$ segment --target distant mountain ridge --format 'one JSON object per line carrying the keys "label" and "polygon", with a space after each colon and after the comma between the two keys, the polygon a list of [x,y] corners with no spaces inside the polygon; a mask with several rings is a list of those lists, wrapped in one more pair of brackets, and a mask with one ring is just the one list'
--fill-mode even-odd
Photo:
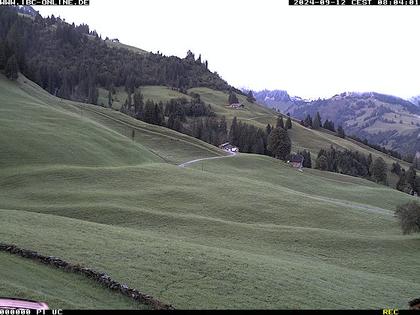
{"label": "distant mountain ridge", "polygon": [[283,90],[269,90],[265,89],[265,90],[254,92],[254,96],[258,102],[270,108],[274,108],[279,110],[286,113],[288,107],[292,106],[294,103],[294,99],[290,97],[287,91]]}
{"label": "distant mountain ridge", "polygon": [[[288,113],[299,119],[304,119],[309,114],[312,118],[318,111],[324,121],[327,119],[334,122],[336,126],[342,125],[347,134],[353,134],[361,138],[366,138],[369,142],[381,145],[393,150],[397,150],[403,153],[414,153],[420,150],[418,138],[420,133],[420,106],[412,102],[395,96],[372,92],[345,92],[326,99],[321,99],[309,101],[296,97],[290,97],[286,91],[278,92],[282,90],[270,91],[264,90],[255,94],[258,101],[268,107],[277,109],[284,113]],[[288,99],[284,97],[280,95],[287,95]]]}

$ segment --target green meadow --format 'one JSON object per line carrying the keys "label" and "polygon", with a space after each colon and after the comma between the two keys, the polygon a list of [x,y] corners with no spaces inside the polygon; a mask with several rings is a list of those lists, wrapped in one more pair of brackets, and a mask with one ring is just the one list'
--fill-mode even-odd
{"label": "green meadow", "polygon": [[[336,308],[406,308],[408,300],[419,296],[418,262],[420,258],[419,235],[403,236],[393,213],[396,206],[414,198],[395,190],[358,178],[314,170],[297,171],[283,162],[264,156],[246,154],[194,163],[185,168],[177,166],[186,161],[209,157],[223,157],[225,153],[203,142],[167,129],[137,121],[114,110],[58,99],[48,94],[22,76],[15,84],[0,77],[0,240],[107,272],[114,279],[182,309],[271,308],[291,309]],[[81,304],[90,308],[139,307],[99,288],[90,297],[84,293],[94,285],[82,278],[1,253],[0,275],[7,280],[0,285],[0,296],[11,295],[43,300],[55,306],[71,308]],[[291,137],[317,136],[313,139],[328,147],[332,140],[347,146],[358,144],[295,125]],[[239,110],[231,114],[221,101],[225,96],[198,89],[204,101],[210,103],[217,113],[224,113],[228,117],[239,116]],[[241,119],[252,121],[258,116],[274,119],[270,110],[248,103]],[[57,277],[75,288],[56,292]],[[150,87],[143,93],[159,94],[159,89]],[[310,138],[296,145],[309,147]],[[42,273],[42,291],[36,286]],[[262,125],[267,122],[259,119],[256,123]]]}
{"label": "green meadow", "polygon": [[71,309],[147,309],[147,307],[134,302],[95,283],[87,279],[82,276],[69,273],[49,267],[39,263],[5,253],[0,253],[0,276],[2,280],[0,284],[1,297],[16,297],[33,299],[37,301],[48,301],[48,306],[52,309],[62,308]]}

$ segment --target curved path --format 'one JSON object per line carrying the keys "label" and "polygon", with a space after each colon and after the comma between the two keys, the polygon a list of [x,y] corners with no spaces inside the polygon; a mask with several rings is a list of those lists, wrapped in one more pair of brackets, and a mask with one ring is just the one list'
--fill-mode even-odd
{"label": "curved path", "polygon": [[229,155],[223,156],[210,157],[206,158],[197,159],[189,161],[183,163],[178,165],[180,167],[185,167],[194,163],[206,160],[211,160],[216,159],[227,158],[235,156],[238,153],[230,152],[226,152],[230,154]]}

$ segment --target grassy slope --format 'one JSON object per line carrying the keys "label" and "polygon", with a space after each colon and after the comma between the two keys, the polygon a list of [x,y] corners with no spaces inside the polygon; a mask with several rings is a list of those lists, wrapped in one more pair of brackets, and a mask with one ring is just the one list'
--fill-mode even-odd
{"label": "grassy slope", "polygon": [[[382,153],[362,144],[350,139],[342,139],[337,137],[328,131],[320,130],[313,130],[302,126],[298,123],[294,121],[292,130],[289,130],[289,134],[292,140],[294,151],[306,149],[310,151],[315,159],[320,148],[328,148],[332,145],[342,150],[347,149],[360,152],[368,155],[370,152],[374,158],[381,157],[387,162],[389,171],[393,163],[397,161],[408,170],[409,164]],[[247,102],[245,96],[239,96],[239,100],[245,105],[245,109],[236,110],[226,107],[228,96],[226,93],[206,88],[193,88],[188,91],[198,93],[205,102],[211,105],[218,115],[225,115],[229,123],[235,115],[241,120],[255,125],[258,127],[265,129],[267,124],[275,125],[276,121],[276,113],[269,109],[260,105]],[[173,95],[169,94],[170,90],[165,87],[153,86],[155,87],[147,87],[146,91],[152,89],[153,93],[148,94],[148,97],[157,100],[167,99],[173,97],[179,97],[183,95]],[[398,179],[395,175],[389,172],[389,177],[390,185],[394,186]]]}
{"label": "grassy slope", "polygon": [[[367,155],[372,154],[373,158],[382,157],[387,163],[390,171],[393,162],[398,162],[408,170],[409,165],[405,162],[394,158],[351,139],[342,139],[327,131],[323,130],[313,130],[302,126],[295,121],[292,128],[289,132],[293,145],[293,150],[296,151],[305,149],[311,151],[312,155],[316,158],[320,148],[328,148],[332,145],[342,150],[347,149],[360,152]],[[226,106],[228,97],[227,93],[206,88],[193,88],[188,91],[200,94],[201,98],[208,104],[210,104],[217,114],[226,116],[229,124],[235,115],[243,121],[264,129],[268,123],[275,126],[277,114],[271,110],[263,106],[246,101],[246,97],[239,95],[239,100],[245,105],[245,109],[232,109]],[[160,101],[164,102],[172,98],[189,97],[185,95],[162,86],[147,86],[140,87],[145,99],[151,99],[158,102]],[[119,88],[115,97],[115,108],[119,108],[127,96],[123,89]],[[398,179],[395,175],[389,172],[390,185],[394,185]],[[102,91],[103,98],[106,105],[105,98],[108,92]]]}
{"label": "grassy slope", "polygon": [[139,144],[132,146],[130,140],[111,130],[95,124],[84,116],[82,118],[74,107],[73,111],[65,110],[64,106],[51,106],[45,103],[35,95],[21,89],[17,89],[15,85],[9,82],[1,75],[0,80],[0,142],[2,146],[0,157],[0,167],[9,167],[27,165],[52,165],[57,164],[95,166],[106,166],[129,165],[156,162],[161,159]]}
{"label": "grassy slope", "polygon": [[11,255],[7,253],[0,253],[0,279],[1,277],[0,288],[1,296],[6,297],[16,297],[34,299],[38,301],[48,301],[49,307],[54,308],[92,309],[97,308],[108,309],[106,308],[131,309],[146,308],[146,306],[142,306],[91,281],[82,276],[64,272],[60,270],[45,266],[39,263]]}
{"label": "grassy slope", "polygon": [[[169,129],[147,124],[127,116],[119,112],[107,108],[57,99],[41,89],[33,83],[22,77],[19,82],[19,89],[13,89],[10,84],[4,78],[0,78],[1,87],[4,92],[2,101],[6,106],[12,106],[15,99],[23,105],[28,107],[40,103],[44,104],[47,111],[52,107],[58,111],[64,111],[67,115],[71,115],[75,121],[70,123],[78,124],[83,120],[87,125],[93,124],[105,129],[122,140],[119,145],[131,150],[127,145],[130,141],[133,129],[135,132],[135,141],[143,153],[146,146],[147,155],[152,154],[153,159],[159,158],[163,161],[175,164],[179,164],[192,158],[199,158],[213,156],[224,155],[224,152],[208,144],[201,141],[179,133]],[[129,163],[125,160],[124,165],[131,164],[139,164],[140,161],[136,155],[133,156],[123,151],[121,153],[125,159],[130,159]],[[14,118],[9,120],[12,125],[14,120],[18,118],[13,111]],[[12,137],[9,141],[11,145],[15,145]],[[33,107],[32,110],[39,111],[39,108]],[[17,112],[22,109],[13,107]],[[14,128],[10,125],[11,132],[14,132]]]}
{"label": "grassy slope", "polygon": [[140,54],[148,54],[148,52],[142,49],[119,42],[113,42],[110,40],[105,40],[105,42],[109,47],[116,48],[126,49],[135,53]]}
{"label": "grassy slope", "polygon": [[[402,236],[392,212],[396,205],[411,200],[410,196],[361,179],[313,170],[298,172],[279,161],[267,157],[241,154],[240,156],[203,162],[188,168],[181,168],[152,156],[156,160],[134,163],[126,156],[96,166],[68,161],[63,166],[48,162],[0,168],[0,239],[106,271],[114,278],[182,308],[361,308],[406,307],[407,300],[417,296],[420,286],[416,271],[420,254],[418,236]],[[85,105],[83,114],[61,122],[60,128],[67,128],[67,124],[89,123],[99,129],[95,131],[99,138],[107,137],[108,133],[118,136],[137,125],[140,145],[120,137],[126,150],[149,152],[156,149],[155,143],[168,137],[179,139],[174,144],[160,147],[159,155],[174,153],[173,161],[201,155],[215,156],[219,153],[200,142],[165,129],[137,122],[114,111]],[[36,112],[40,104],[65,112],[80,111],[70,102],[58,102],[38,89],[21,83],[20,87],[2,81],[0,85],[14,93],[1,101],[2,116],[16,123],[4,126],[2,131],[10,136],[0,138],[2,145],[16,146],[15,160],[20,155],[19,146],[11,136],[19,121],[15,112],[22,106]],[[61,142],[65,149],[72,137],[59,140],[51,137],[48,155],[57,155],[53,145]],[[29,103],[21,88],[30,91],[39,102]],[[45,125],[50,135],[58,131],[56,125]],[[36,142],[37,133],[28,133],[27,137]],[[39,154],[37,147],[32,146],[31,157]],[[76,156],[84,150],[81,146],[74,148]],[[44,115],[56,115],[53,109]],[[4,106],[6,101],[17,106]],[[14,157],[1,158],[6,161]]]}

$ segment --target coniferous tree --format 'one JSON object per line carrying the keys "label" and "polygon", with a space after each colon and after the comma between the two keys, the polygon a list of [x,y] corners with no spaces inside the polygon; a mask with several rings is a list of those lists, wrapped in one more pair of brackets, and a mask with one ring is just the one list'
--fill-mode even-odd
{"label": "coniferous tree", "polygon": [[172,129],[179,132],[183,132],[183,126],[181,121],[179,117],[175,117],[175,120],[174,120]]}
{"label": "coniferous tree", "polygon": [[412,194],[417,191],[416,182],[416,171],[414,167],[412,166],[411,166],[406,173],[406,181],[409,186],[410,190],[411,189],[410,193],[412,193]]}
{"label": "coniferous tree", "polygon": [[111,108],[112,108],[112,94],[110,89],[108,92],[108,107]]}
{"label": "coniferous tree", "polygon": [[252,91],[250,89],[247,94],[247,101],[251,103],[254,103],[255,99],[256,100],[254,96]]}
{"label": "coniferous tree", "polygon": [[203,123],[201,118],[198,118],[194,120],[192,130],[192,136],[199,139],[202,139],[203,131],[204,128]]}
{"label": "coniferous tree", "polygon": [[62,84],[58,91],[57,95],[61,98],[70,99],[72,93],[72,89],[70,81],[70,76],[68,72],[69,71],[64,70],[63,72],[63,76],[62,80],[63,80]]}
{"label": "coniferous tree", "polygon": [[298,152],[299,156],[300,154],[304,159],[302,166],[305,168],[312,168],[312,166],[311,155],[309,151],[304,150],[300,152]]}
{"label": "coniferous tree", "polygon": [[280,114],[277,118],[276,124],[276,128],[280,128],[285,129],[283,118]]}
{"label": "coniferous tree", "polygon": [[98,97],[99,93],[97,87],[93,85],[89,87],[88,97],[87,102],[91,104],[97,105]]}
{"label": "coniferous tree", "polygon": [[416,156],[414,156],[413,161],[413,163],[412,164],[415,169],[420,170],[420,158]]}
{"label": "coniferous tree", "polygon": [[5,68],[5,76],[11,80],[16,80],[18,77],[18,70],[19,72],[17,60],[15,55],[12,55],[7,61]]}
{"label": "coniferous tree", "polygon": [[230,91],[229,95],[228,100],[229,105],[237,103],[239,103],[239,101],[236,95],[233,91]]}
{"label": "coniferous tree", "polygon": [[343,128],[340,124],[337,129],[337,133],[340,138],[345,138],[345,133]]}
{"label": "coniferous tree", "polygon": [[406,173],[404,169],[403,168],[399,177],[399,179],[396,185],[396,189],[403,192],[408,193],[410,193],[408,183],[407,185],[406,177]]}
{"label": "coniferous tree", "polygon": [[401,166],[398,162],[394,162],[392,165],[392,167],[391,172],[399,176],[401,175]]}
{"label": "coniferous tree", "polygon": [[127,98],[127,106],[130,113],[132,112],[132,107],[133,105],[132,100],[132,96],[131,92],[129,92]]}
{"label": "coniferous tree", "polygon": [[276,128],[274,129],[273,129],[268,139],[268,148],[272,153],[274,157],[279,159],[286,160],[286,159],[289,155],[291,151],[291,141],[288,135],[286,130],[281,128]]}
{"label": "coniferous tree", "polygon": [[269,136],[272,130],[272,128],[270,124],[267,124],[266,128],[266,132],[267,136]]}
{"label": "coniferous tree", "polygon": [[304,125],[307,127],[312,127],[312,117],[308,114],[305,119],[304,121]]}
{"label": "coniferous tree", "polygon": [[219,131],[218,129],[219,139],[218,144],[221,144],[227,141],[227,132],[228,134],[227,127],[227,122],[225,116],[222,116],[219,123]]}
{"label": "coniferous tree", "polygon": [[372,175],[376,182],[387,184],[387,167],[385,162],[382,157],[379,157],[375,159],[372,166]]}
{"label": "coniferous tree", "polygon": [[328,161],[326,156],[324,155],[320,155],[316,160],[316,164],[315,168],[325,171],[328,170]]}
{"label": "coniferous tree", "polygon": [[317,112],[316,115],[313,120],[312,124],[312,128],[316,130],[320,128],[321,128],[322,124],[321,119],[319,112]]}
{"label": "coniferous tree", "polygon": [[239,141],[239,126],[237,121],[237,117],[235,116],[232,121],[232,122],[229,133],[229,141],[232,143],[230,144],[238,145]]}
{"label": "coniferous tree", "polygon": [[369,175],[371,175],[371,169],[373,162],[373,158],[371,153],[370,152],[367,159],[367,163]]}
{"label": "coniferous tree", "polygon": [[326,119],[323,125],[323,128],[331,131],[334,132],[336,131],[335,128],[334,124],[331,120],[330,122],[327,118],[327,121]]}
{"label": "coniferous tree", "polygon": [[160,125],[158,126],[163,126],[165,125],[165,121],[163,109],[163,104],[161,103],[157,104],[156,103],[154,107],[153,120],[153,124]]}
{"label": "coniferous tree", "polygon": [[155,122],[155,105],[153,101],[149,99],[148,99],[145,104],[143,119],[146,123],[154,124]]}
{"label": "coniferous tree", "polygon": [[[202,62],[193,62],[175,57],[167,57],[160,54],[137,54],[128,50],[118,50],[107,46],[100,38],[96,32],[91,32],[87,25],[76,26],[68,23],[59,18],[44,18],[39,15],[33,19],[29,19],[19,16],[11,6],[1,6],[0,11],[0,70],[4,71],[8,60],[14,53],[18,67],[18,71],[22,72],[25,76],[53,94],[62,97],[69,95],[70,99],[78,101],[95,103],[95,92],[93,87],[109,89],[110,86],[125,86],[127,91],[132,93],[141,85],[163,85],[179,88],[185,91],[189,88],[199,86],[204,86],[225,92],[232,88],[216,73],[211,73]],[[91,35],[98,39],[88,41],[86,35]],[[64,78],[66,71],[69,71],[69,81]],[[11,71],[14,77],[15,71]]]}
{"label": "coniferous tree", "polygon": [[143,112],[144,103],[143,100],[143,96],[141,92],[140,91],[136,91],[133,98],[134,108],[134,112],[135,116],[139,119],[141,119]]}
{"label": "coniferous tree", "polygon": [[292,122],[290,117],[289,115],[286,121],[285,128],[287,130],[292,129]]}
{"label": "coniferous tree", "polygon": [[6,50],[4,42],[1,39],[0,42],[0,70],[4,70],[6,65],[7,60],[6,55]]}

